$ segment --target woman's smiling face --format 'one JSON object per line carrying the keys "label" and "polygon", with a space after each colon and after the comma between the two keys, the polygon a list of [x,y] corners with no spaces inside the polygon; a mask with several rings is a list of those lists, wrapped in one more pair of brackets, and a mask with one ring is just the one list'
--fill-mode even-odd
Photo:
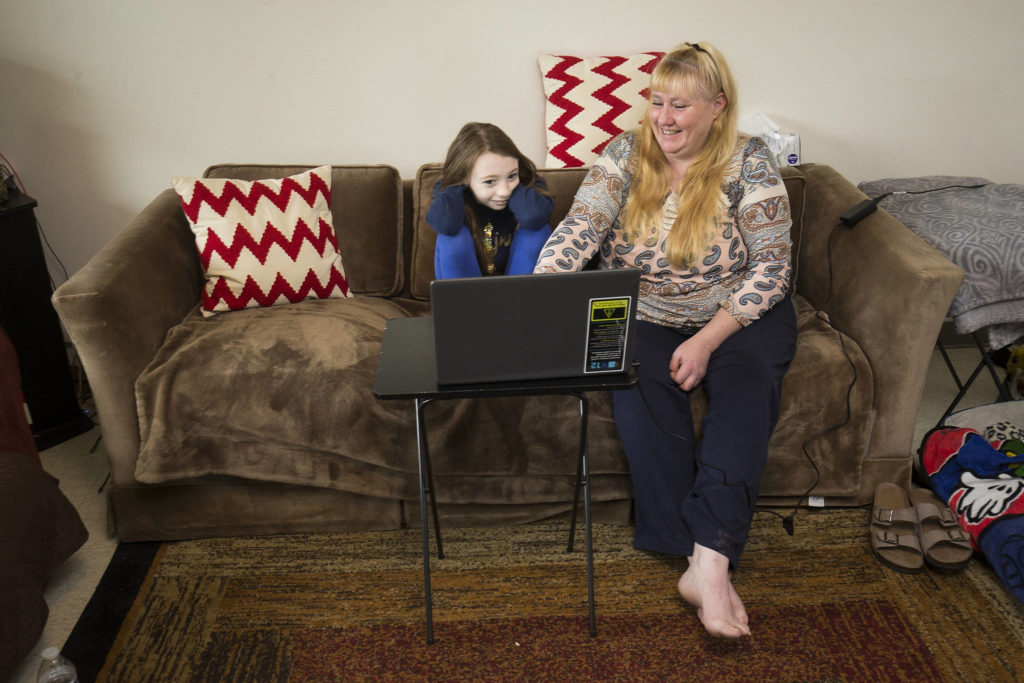
{"label": "woman's smiling face", "polygon": [[671,92],[652,91],[650,96],[649,117],[656,140],[666,156],[681,161],[691,161],[698,155],[708,138],[713,123],[726,104],[725,94],[719,93],[713,100],[704,100],[682,92]]}

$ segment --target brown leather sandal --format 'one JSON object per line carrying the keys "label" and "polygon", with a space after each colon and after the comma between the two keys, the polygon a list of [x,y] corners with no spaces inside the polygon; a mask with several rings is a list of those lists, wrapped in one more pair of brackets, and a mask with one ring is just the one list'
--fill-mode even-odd
{"label": "brown leather sandal", "polygon": [[872,551],[876,558],[885,566],[904,573],[916,573],[923,570],[925,558],[918,535],[919,529],[917,513],[903,488],[891,483],[881,483],[876,487],[870,527]]}
{"label": "brown leather sandal", "polygon": [[923,488],[915,488],[910,491],[910,499],[914,504],[919,526],[919,540],[925,559],[929,566],[944,571],[961,571],[968,565],[973,555],[973,549],[969,536],[960,526],[954,514],[933,491]]}

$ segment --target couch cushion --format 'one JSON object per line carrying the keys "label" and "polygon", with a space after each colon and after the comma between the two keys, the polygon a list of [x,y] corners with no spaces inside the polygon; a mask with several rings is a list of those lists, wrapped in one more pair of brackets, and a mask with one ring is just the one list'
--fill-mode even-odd
{"label": "couch cushion", "polygon": [[[385,321],[408,313],[387,298],[356,296],[349,299],[308,300],[287,306],[248,309],[206,319],[194,311],[169,331],[164,343],[135,383],[141,442],[135,475],[140,483],[156,483],[214,475],[314,486],[331,486],[368,495],[387,495],[394,487],[386,481],[392,471],[415,463],[415,436],[407,403],[377,401],[371,393]],[[383,480],[368,482],[380,470]]]}
{"label": "couch cushion", "polygon": [[[227,477],[336,489],[378,498],[414,499],[419,491],[413,402],[375,399],[372,390],[383,331],[388,319],[409,314],[395,299],[356,296],[350,299],[310,300],[283,307],[250,309],[207,319],[194,312],[169,332],[166,341],[135,384],[142,438],[134,476],[141,484],[169,484],[200,478],[213,483]],[[564,395],[433,401],[425,410],[438,502],[495,505],[563,503],[571,499],[577,464],[579,401]],[[629,500],[630,485],[627,465],[617,437],[607,392],[594,392],[590,398],[590,453],[593,476],[602,483],[593,500]]]}
{"label": "couch cushion", "polygon": [[[331,208],[339,249],[345,260],[345,273],[353,293],[376,296],[393,296],[402,289],[403,266],[401,232],[403,215],[401,178],[396,168],[386,165],[336,165],[331,167]],[[312,166],[288,165],[220,164],[207,169],[203,177],[251,180],[266,178],[281,178],[306,171]]]}
{"label": "couch cushion", "polygon": [[544,54],[538,56],[545,98],[545,121],[547,153],[544,166],[551,168],[588,166],[594,162],[607,143],[620,133],[636,127],[644,115],[649,88],[650,74],[665,52],[647,52],[628,56],[586,57]]}
{"label": "couch cushion", "polygon": [[[433,259],[436,233],[425,220],[431,202],[433,186],[441,179],[441,163],[432,163],[421,166],[417,171],[413,184],[413,230],[412,261],[410,271],[410,293],[415,299],[428,300],[430,296],[429,284],[434,277]],[[538,176],[546,183],[548,192],[553,196],[555,204],[551,218],[553,228],[567,215],[576,192],[588,169],[582,168],[564,169],[538,169]]]}
{"label": "couch cushion", "polygon": [[331,178],[329,166],[322,166],[287,178],[247,181],[236,179],[172,178],[172,184],[179,197],[194,235],[206,281],[202,299],[202,315],[259,306],[270,306],[296,302],[309,298],[344,298],[350,294],[337,244],[330,207]]}

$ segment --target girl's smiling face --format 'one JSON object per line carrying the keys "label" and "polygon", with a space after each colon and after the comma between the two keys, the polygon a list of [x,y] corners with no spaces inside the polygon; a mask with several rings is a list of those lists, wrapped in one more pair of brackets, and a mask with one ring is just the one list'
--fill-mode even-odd
{"label": "girl's smiling face", "polygon": [[513,157],[503,156],[490,152],[485,152],[478,157],[474,165],[467,183],[477,201],[481,204],[495,210],[505,209],[514,188],[519,184],[519,161]]}

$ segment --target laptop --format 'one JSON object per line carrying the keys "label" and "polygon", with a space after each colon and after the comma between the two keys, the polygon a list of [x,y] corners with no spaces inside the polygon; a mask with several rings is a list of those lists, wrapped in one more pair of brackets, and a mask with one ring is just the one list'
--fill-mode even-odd
{"label": "laptop", "polygon": [[436,280],[430,283],[436,374],[437,384],[465,384],[578,377],[626,372],[631,364],[640,270],[634,269],[609,269],[577,272]]}

